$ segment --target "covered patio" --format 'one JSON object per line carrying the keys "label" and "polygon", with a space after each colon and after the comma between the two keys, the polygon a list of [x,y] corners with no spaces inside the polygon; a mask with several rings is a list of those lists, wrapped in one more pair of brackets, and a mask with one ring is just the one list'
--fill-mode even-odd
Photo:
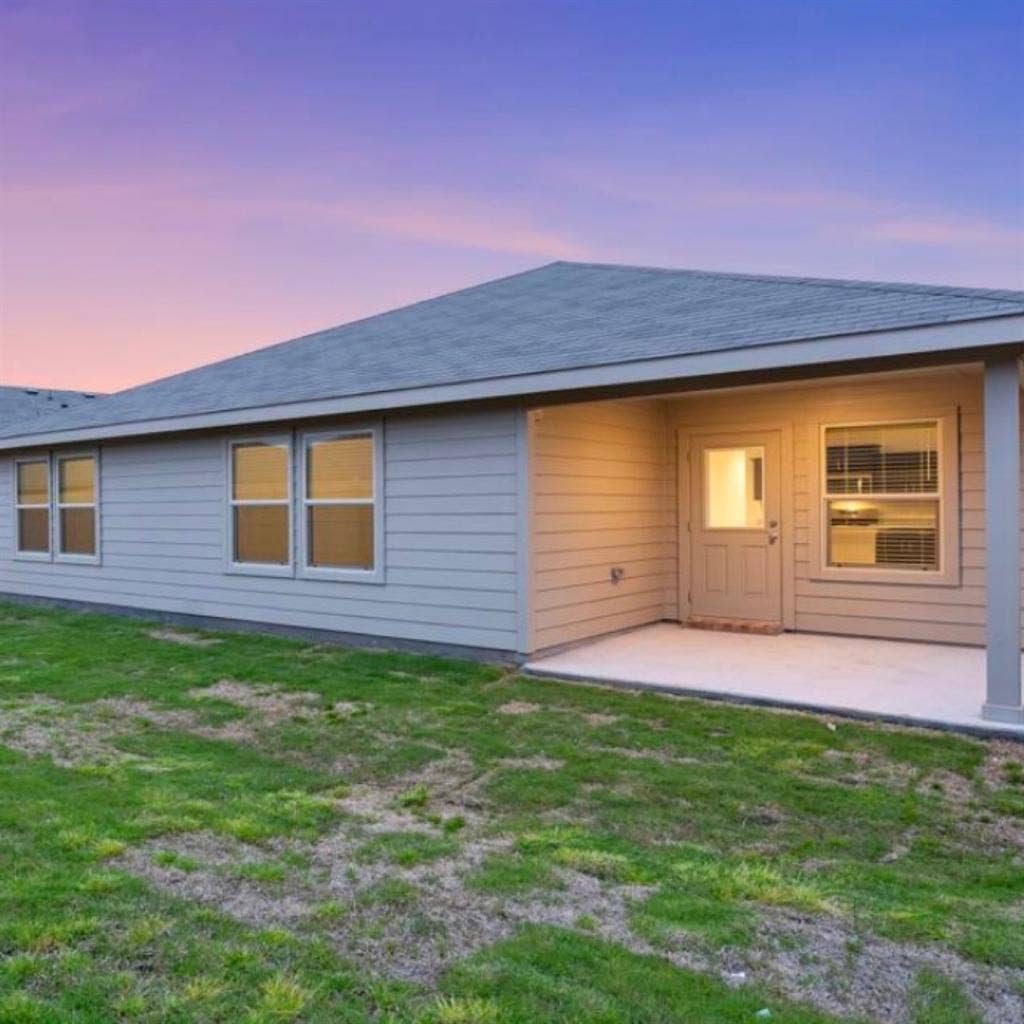
{"label": "covered patio", "polygon": [[981,713],[986,697],[986,657],[984,648],[942,644],[791,633],[768,636],[695,629],[664,621],[606,637],[529,661],[523,668],[528,674],[578,681],[593,681],[702,697],[795,708],[1024,739],[1024,726],[990,720]]}
{"label": "covered patio", "polygon": [[531,585],[524,647],[527,672],[580,680],[588,679],[1024,738],[1022,691],[1022,420],[1020,348],[1015,346],[963,362],[768,382],[752,379],[728,385],[541,407],[530,412],[529,567]]}

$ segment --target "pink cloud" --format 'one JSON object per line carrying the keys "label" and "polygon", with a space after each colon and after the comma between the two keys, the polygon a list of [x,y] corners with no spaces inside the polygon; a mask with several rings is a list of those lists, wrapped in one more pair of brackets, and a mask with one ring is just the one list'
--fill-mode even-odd
{"label": "pink cloud", "polygon": [[865,235],[874,240],[929,246],[985,246],[1004,247],[1024,251],[1024,231],[982,220],[923,219],[893,219],[870,225],[865,230]]}
{"label": "pink cloud", "polygon": [[285,203],[270,208],[283,216],[339,223],[363,230],[416,241],[551,259],[573,259],[586,255],[583,247],[556,233],[533,226],[523,212],[494,204],[479,204],[468,200],[426,195],[412,197],[404,193],[389,195],[363,195],[356,199]]}

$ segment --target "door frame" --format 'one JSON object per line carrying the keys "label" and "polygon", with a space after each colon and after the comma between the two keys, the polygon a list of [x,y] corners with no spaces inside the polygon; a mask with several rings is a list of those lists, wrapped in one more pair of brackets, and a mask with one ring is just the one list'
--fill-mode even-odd
{"label": "door frame", "polygon": [[701,438],[726,434],[776,433],[779,437],[780,465],[780,528],[781,618],[783,629],[795,630],[795,579],[796,573],[795,552],[797,528],[807,534],[807,524],[797,524],[794,517],[795,493],[793,430],[792,424],[778,421],[755,421],[750,423],[717,425],[705,427],[677,427],[676,434],[677,530],[678,594],[679,621],[685,623],[691,615],[690,583],[692,552],[691,516],[692,512],[690,458],[694,443]]}

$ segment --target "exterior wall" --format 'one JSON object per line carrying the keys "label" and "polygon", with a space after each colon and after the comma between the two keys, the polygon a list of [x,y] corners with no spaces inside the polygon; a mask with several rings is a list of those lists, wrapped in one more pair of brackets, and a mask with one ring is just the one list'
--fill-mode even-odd
{"label": "exterior wall", "polygon": [[[677,577],[674,464],[666,404],[655,400],[595,403],[550,407],[531,414],[530,443],[530,557],[531,650],[537,650],[676,616]],[[625,576],[616,584],[609,578],[612,567],[622,567]]]}
{"label": "exterior wall", "polygon": [[11,458],[0,455],[0,593],[84,601],[136,608],[510,651],[516,650],[519,626],[517,554],[518,412],[505,410],[388,417],[384,426],[385,582],[381,584],[226,574],[226,433],[105,442],[100,446],[101,564],[97,566],[15,560]]}
{"label": "exterior wall", "polygon": [[[734,392],[690,396],[673,401],[673,420],[677,427],[721,428],[777,424],[791,424],[794,439],[793,498],[794,564],[782,568],[793,575],[794,605],[791,627],[803,631],[975,644],[984,644],[985,604],[984,471],[981,370],[958,368],[911,375],[890,375],[807,385],[738,390]],[[823,581],[817,578],[819,423],[895,419],[947,412],[959,408],[960,581],[955,585]]]}

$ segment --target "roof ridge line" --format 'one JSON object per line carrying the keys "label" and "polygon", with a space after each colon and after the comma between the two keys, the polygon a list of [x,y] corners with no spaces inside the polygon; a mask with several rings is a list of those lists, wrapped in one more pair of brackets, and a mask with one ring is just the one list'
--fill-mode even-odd
{"label": "roof ridge line", "polygon": [[[967,286],[928,284],[913,282],[886,282],[839,278],[824,278],[790,275],[755,274],[736,271],[716,271],[693,268],[658,267],[618,263],[604,263],[596,261],[570,261],[562,260],[546,266],[558,264],[599,269],[619,269],[646,273],[672,275],[681,274],[699,277],[725,278],[735,280],[762,281],[788,285],[813,286],[899,293],[912,293],[942,296],[954,295],[964,298],[983,298],[992,301],[1016,305],[1024,303],[1024,291],[1015,289],[990,289]],[[1020,295],[1019,299],[1006,297],[1006,293]]]}

